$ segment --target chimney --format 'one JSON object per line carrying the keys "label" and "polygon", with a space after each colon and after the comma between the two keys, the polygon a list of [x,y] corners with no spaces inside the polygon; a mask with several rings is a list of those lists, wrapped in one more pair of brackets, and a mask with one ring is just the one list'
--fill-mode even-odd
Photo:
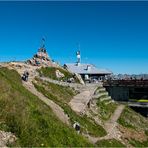
{"label": "chimney", "polygon": [[80,66],[80,62],[77,62],[77,66]]}
{"label": "chimney", "polygon": [[91,70],[91,66],[89,65],[87,65],[87,71],[90,71]]}

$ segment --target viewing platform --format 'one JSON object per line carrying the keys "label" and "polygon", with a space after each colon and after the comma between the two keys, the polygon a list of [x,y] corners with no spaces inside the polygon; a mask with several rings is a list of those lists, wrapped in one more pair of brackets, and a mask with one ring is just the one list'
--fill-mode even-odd
{"label": "viewing platform", "polygon": [[141,87],[148,87],[148,80],[108,80],[103,82],[103,86],[123,86],[134,87],[132,86],[136,87],[134,86]]}

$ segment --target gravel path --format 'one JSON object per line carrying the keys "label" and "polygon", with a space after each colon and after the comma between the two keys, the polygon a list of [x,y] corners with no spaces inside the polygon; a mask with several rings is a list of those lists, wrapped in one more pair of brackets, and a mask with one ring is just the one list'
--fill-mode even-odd
{"label": "gravel path", "polygon": [[123,111],[125,106],[123,105],[119,105],[109,120],[107,121],[106,122],[104,126],[104,128],[107,132],[107,135],[103,137],[91,137],[90,135],[86,135],[84,136],[88,137],[89,141],[93,143],[95,143],[100,140],[104,140],[113,139],[113,138],[118,140],[121,141],[120,137],[121,135],[121,134],[117,127],[118,124],[117,121],[121,115],[121,114]]}
{"label": "gravel path", "polygon": [[87,85],[86,85],[84,90],[75,96],[73,98],[69,103],[69,104],[74,111],[80,113],[84,113],[85,110],[89,101],[91,101],[92,97],[93,97],[94,93],[98,87],[99,85],[100,84],[95,84],[89,85],[91,84]]}
{"label": "gravel path", "polygon": [[115,126],[116,128],[117,121],[119,118],[121,114],[124,109],[125,106],[123,105],[119,105],[112,116],[111,117],[105,124],[106,129],[108,133],[109,133],[113,132],[114,128]]}

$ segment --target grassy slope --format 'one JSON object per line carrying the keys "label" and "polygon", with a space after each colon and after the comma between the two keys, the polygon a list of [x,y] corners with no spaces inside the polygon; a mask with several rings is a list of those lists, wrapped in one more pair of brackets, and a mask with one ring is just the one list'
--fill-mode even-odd
{"label": "grassy slope", "polygon": [[129,142],[129,143],[135,147],[148,147],[148,140],[141,142],[134,139],[130,139]]}
{"label": "grassy slope", "polygon": [[[55,80],[68,80],[68,79],[73,77],[73,74],[69,72],[68,71],[61,68],[49,67],[44,68],[42,67],[39,71],[40,75],[43,76],[48,77]],[[56,76],[56,70],[58,70],[65,75],[65,77],[58,79]],[[75,80],[75,82],[79,83],[79,81],[76,77]]]}
{"label": "grassy slope", "polygon": [[99,99],[97,102],[97,104],[99,111],[99,117],[104,120],[108,120],[114,112],[117,106],[118,105],[114,103],[106,104],[105,105],[106,101],[102,101],[102,103]]}
{"label": "grassy slope", "polygon": [[145,131],[145,135],[147,135],[147,141],[142,141],[144,142],[137,141],[134,139],[129,139],[129,142],[134,146],[139,147],[144,146],[144,147],[148,146],[148,120],[142,116],[131,109],[127,107],[126,107],[121,115],[121,116],[118,121],[118,123],[124,127],[136,130],[137,131]]}
{"label": "grassy slope", "polygon": [[118,121],[118,123],[119,123],[123,126],[129,128],[138,129],[142,129],[146,130],[148,124],[148,120],[141,115],[137,113],[131,109],[127,107],[126,107],[121,115],[121,116]]}
{"label": "grassy slope", "polygon": [[18,139],[16,143],[12,146],[41,146],[41,144],[44,144],[44,146],[90,146],[89,142],[79,135],[71,128],[68,127],[56,118],[50,108],[40,101],[37,97],[32,94],[22,86],[20,77],[16,71],[5,69],[7,68],[0,68],[0,124],[0,128],[1,130],[10,131],[12,132],[16,135]]}
{"label": "grassy slope", "polygon": [[100,147],[125,147],[125,145],[124,145],[120,142],[115,139],[112,139],[108,140],[101,140],[96,143],[97,146]]}
{"label": "grassy slope", "polygon": [[[109,96],[105,94],[103,95],[97,99],[97,107],[99,111],[98,114],[99,118],[105,121],[109,119],[114,112],[117,107],[117,104],[116,103],[112,103],[112,102],[108,104],[105,104],[109,101],[108,100],[100,101],[102,98],[107,97]],[[98,89],[100,94],[101,93],[105,93],[106,91],[106,90],[99,90],[101,89],[102,89],[102,87],[98,87],[96,91],[98,91]]]}
{"label": "grassy slope", "polygon": [[[95,123],[90,121],[86,116],[82,117],[78,115],[71,109],[67,103],[70,101],[70,95],[68,94],[71,94],[71,99],[73,95],[73,94],[72,90],[67,88],[66,87],[67,91],[62,91],[66,89],[62,86],[61,86],[47,82],[46,83],[38,79],[38,83],[36,83],[34,84],[37,89],[41,92],[47,97],[50,99],[51,99],[58,104],[64,109],[65,113],[69,115],[72,124],[75,122],[73,121],[78,121],[81,125],[83,127],[82,130],[84,132],[86,132],[86,128],[87,129],[90,135],[97,136],[102,136],[106,135],[106,131],[100,126],[96,124]],[[54,92],[53,90],[52,88],[54,88]],[[63,93],[60,93],[61,92]]]}

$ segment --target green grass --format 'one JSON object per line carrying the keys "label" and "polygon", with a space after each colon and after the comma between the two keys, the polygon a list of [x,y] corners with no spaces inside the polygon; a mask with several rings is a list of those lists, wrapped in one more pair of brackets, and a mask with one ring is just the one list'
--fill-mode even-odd
{"label": "green grass", "polygon": [[134,139],[130,139],[129,142],[132,146],[137,147],[148,147],[148,138],[147,140],[142,142],[138,141],[137,141]]}
{"label": "green grass", "polygon": [[97,102],[98,110],[99,108],[99,113],[98,114],[100,118],[104,120],[108,120],[114,112],[117,106],[117,104],[113,103],[108,104],[104,104],[108,101],[102,101],[102,103],[99,99]]}
{"label": "green grass", "polygon": [[32,147],[40,147],[42,143],[45,146],[53,147],[56,146],[66,146],[70,147],[75,146],[92,146],[86,139],[76,133],[73,128],[71,128],[62,123],[55,115],[50,108],[41,101],[35,96],[23,87],[21,82],[21,78],[17,72],[13,70],[9,70],[5,68],[0,68],[0,130],[9,131],[15,134],[18,139],[15,143],[10,146]]}
{"label": "green grass", "polygon": [[126,106],[120,117],[118,120],[118,123],[125,127],[135,129],[135,130],[142,129],[146,130],[148,124],[148,120],[141,115],[137,113],[131,109],[127,107]]}
{"label": "green grass", "polygon": [[[85,116],[82,116],[84,117],[77,115],[69,106],[66,98],[66,94],[67,95],[69,94],[65,92],[63,92],[64,97],[61,97],[61,95],[57,93],[57,92],[65,88],[62,87],[64,86],[58,86],[58,85],[47,82],[46,83],[40,80],[38,80],[38,82],[34,84],[38,91],[39,91],[45,95],[47,97],[52,100],[63,108],[65,113],[70,117],[71,124],[75,123],[74,122],[74,121],[78,121],[80,123],[81,127],[82,127],[81,132],[86,133],[86,130],[88,130],[88,132],[90,135],[97,136],[102,136],[106,135],[106,131],[100,126],[95,123],[91,120]],[[53,87],[54,84],[54,88],[56,87],[58,88],[58,91],[56,92],[57,91],[52,92],[50,88]],[[57,89],[55,89],[53,90],[57,90]]]}
{"label": "green grass", "polygon": [[[47,67],[43,68],[42,66],[42,68],[38,70],[38,71],[41,76],[48,77],[55,80],[60,80],[67,81],[68,79],[73,77],[73,74],[66,70],[61,68],[53,67]],[[63,78],[57,78],[56,75],[56,70],[58,70],[65,75],[64,76]],[[75,76],[74,78],[76,83],[79,83],[79,81]]]}
{"label": "green grass", "polygon": [[[118,118],[118,123],[125,127],[135,129],[137,128],[133,125],[133,122],[131,122],[130,117],[132,117],[132,114],[130,114],[130,110],[126,108],[122,114],[121,115],[119,119]],[[126,118],[127,116],[127,120]]]}
{"label": "green grass", "polygon": [[99,86],[96,90],[96,92],[99,91],[101,93],[106,92],[106,90],[100,90],[103,88]]}
{"label": "green grass", "polygon": [[105,90],[99,90],[99,93],[105,93],[107,91]]}
{"label": "green grass", "polygon": [[145,135],[147,138],[147,140],[142,142],[138,141],[134,139],[131,139],[127,138],[130,144],[136,147],[148,147],[148,129],[147,131],[148,124],[148,120],[144,117],[141,115],[137,113],[131,109],[127,107],[126,106],[120,117],[118,120],[118,123],[124,127],[136,130],[137,132],[140,131],[145,131]]}
{"label": "green grass", "polygon": [[109,96],[105,94],[101,96],[97,99],[101,99],[100,100]]}
{"label": "green grass", "polygon": [[101,140],[96,143],[97,146],[100,147],[125,147],[125,145],[124,145],[120,142],[115,139],[112,139],[108,140]]}
{"label": "green grass", "polygon": [[145,135],[147,135],[148,137],[148,129],[146,130],[145,131]]}
{"label": "green grass", "polygon": [[136,102],[148,103],[148,100],[142,99],[141,99]]}
{"label": "green grass", "polygon": [[146,99],[129,99],[129,101],[138,102],[144,103],[148,103],[148,100]]}
{"label": "green grass", "polygon": [[47,92],[48,90],[51,94],[55,94],[53,95],[59,98],[59,99],[65,102],[69,102],[73,96],[77,94],[77,92],[73,89],[69,87],[65,86],[65,87],[59,85],[55,85],[55,84],[43,81],[37,78],[36,77],[36,81],[40,82],[41,86],[42,84],[43,86],[44,87]]}

